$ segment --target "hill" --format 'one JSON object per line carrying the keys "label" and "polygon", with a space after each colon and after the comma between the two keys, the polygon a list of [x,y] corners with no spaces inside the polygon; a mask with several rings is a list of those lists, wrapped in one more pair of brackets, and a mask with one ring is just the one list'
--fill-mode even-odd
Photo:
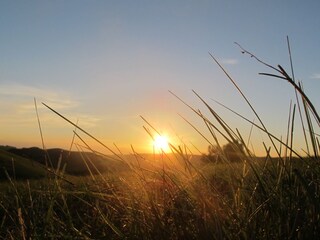
{"label": "hill", "polygon": [[81,152],[69,151],[57,148],[53,149],[49,149],[45,151],[39,148],[35,147],[29,148],[10,148],[6,151],[25,158],[31,159],[45,166],[48,165],[49,168],[56,169],[59,167],[61,169],[65,168],[65,173],[73,175],[86,175],[90,174],[90,170],[93,174],[97,174],[97,169],[101,172],[120,170],[124,167],[122,163],[111,160],[111,158],[104,157],[90,152]]}
{"label": "hill", "polygon": [[[9,146],[0,146],[0,149],[2,153],[2,162],[0,162],[0,167],[3,166],[9,173],[11,177],[14,173],[12,163],[12,159],[14,159],[15,168],[19,167],[19,176],[16,171],[16,178],[27,178],[34,175],[36,176],[35,172],[40,172],[36,169],[40,168],[42,173],[38,177],[45,176],[45,166],[54,170],[58,168],[62,170],[63,168],[66,174],[80,176],[89,175],[90,172],[97,175],[98,171],[102,173],[107,172],[111,172],[128,171],[129,166],[119,161],[113,160],[111,156],[103,156],[95,154],[91,152],[83,152],[69,151],[57,148],[45,150],[36,147],[26,148],[17,148]],[[142,168],[147,169],[162,168],[164,162],[169,166],[174,158],[179,162],[181,159],[175,155],[169,154],[162,155],[158,154],[142,154],[138,156],[127,154],[129,155],[122,155],[126,162],[133,166],[137,165]],[[200,163],[200,156],[193,156],[191,162],[196,165]],[[1,173],[2,179],[6,178],[3,170]]]}
{"label": "hill", "polygon": [[5,172],[7,172],[11,178],[21,179],[38,178],[44,177],[46,175],[46,171],[43,167],[43,166],[38,163],[31,160],[14,154],[6,151],[2,149],[0,149],[0,180],[8,179],[7,178],[7,176]]}

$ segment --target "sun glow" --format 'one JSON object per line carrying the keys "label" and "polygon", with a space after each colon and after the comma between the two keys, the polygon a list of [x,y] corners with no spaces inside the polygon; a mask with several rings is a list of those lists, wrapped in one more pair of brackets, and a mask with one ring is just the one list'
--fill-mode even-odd
{"label": "sun glow", "polygon": [[169,152],[170,149],[169,144],[168,138],[165,136],[164,136],[159,135],[155,137],[153,141],[153,147],[155,151],[162,152],[162,151],[165,152]]}

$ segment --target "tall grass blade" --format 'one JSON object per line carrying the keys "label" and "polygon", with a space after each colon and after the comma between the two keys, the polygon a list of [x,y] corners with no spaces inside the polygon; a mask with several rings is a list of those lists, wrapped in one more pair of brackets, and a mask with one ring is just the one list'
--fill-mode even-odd
{"label": "tall grass blade", "polygon": [[38,111],[37,105],[36,98],[34,98],[34,102],[36,113],[38,124],[39,129],[40,133],[41,140],[42,144],[42,147],[44,151],[45,162],[47,169],[49,166],[48,161],[50,164],[51,169],[53,169],[53,165],[51,161],[50,157],[47,151],[45,146],[44,141],[41,125],[39,116]]}
{"label": "tall grass blade", "polygon": [[[315,135],[313,133],[314,131],[312,122],[308,108],[307,103],[305,99],[302,100],[305,112],[305,116],[307,121],[307,123],[309,130],[310,138],[314,155],[315,158],[317,158],[318,154],[318,148],[316,142]],[[299,85],[302,89],[302,87],[299,82]]]}
{"label": "tall grass blade", "polygon": [[[264,124],[262,120],[252,105],[248,99],[236,83],[233,79],[220,63],[210,52],[209,54],[210,56],[224,73],[231,82],[235,87],[253,112],[256,117],[267,134],[269,132]],[[269,134],[268,136],[273,146],[279,157],[281,157],[280,153],[273,140]]]}
{"label": "tall grass blade", "polygon": [[[304,121],[302,114],[299,97],[298,98],[298,93],[296,89],[295,90],[295,95],[298,108],[299,115],[303,132],[304,137],[307,150],[308,154],[309,155],[310,155],[309,148],[309,144],[308,144],[306,131]],[[291,49],[288,35],[287,38],[287,44],[289,56],[291,72],[293,82],[295,82],[295,78],[293,65]]]}
{"label": "tall grass blade", "polygon": [[277,141],[278,142],[282,144],[291,151],[298,157],[301,159],[303,159],[303,157],[299,154],[287,144],[285,143],[280,139],[271,133],[267,131],[263,128],[258,125],[252,121],[240,114],[230,108],[215,100],[214,101],[223,107],[241,118],[249,123],[253,126],[254,126],[260,130],[264,132],[270,137]]}
{"label": "tall grass blade", "polygon": [[[291,128],[290,141],[290,148],[293,149],[294,133],[294,127],[295,113],[296,105],[294,104],[292,116]],[[290,151],[290,163],[292,159],[292,151]]]}
{"label": "tall grass blade", "polygon": [[[292,101],[290,101],[289,112],[288,120],[287,125],[286,143],[288,145],[289,145],[290,131],[290,124],[292,123],[291,119],[292,109]],[[288,148],[285,148],[285,152],[284,159],[287,159],[288,153],[287,155],[288,151]]]}
{"label": "tall grass blade", "polygon": [[119,160],[123,160],[121,156],[120,156],[110,148],[95,137],[86,131],[82,128],[78,126],[74,123],[55,110],[50,107],[44,103],[41,103],[45,106],[60,117],[78,129],[87,135],[101,145],[113,154],[119,158]]}

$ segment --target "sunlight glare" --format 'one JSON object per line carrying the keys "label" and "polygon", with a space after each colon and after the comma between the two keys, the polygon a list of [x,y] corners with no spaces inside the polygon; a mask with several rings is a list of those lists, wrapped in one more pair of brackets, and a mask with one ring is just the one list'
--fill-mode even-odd
{"label": "sunlight glare", "polygon": [[156,136],[153,142],[154,151],[155,150],[160,152],[164,151],[162,152],[168,152],[170,149],[168,139],[166,136],[157,135],[159,136]]}

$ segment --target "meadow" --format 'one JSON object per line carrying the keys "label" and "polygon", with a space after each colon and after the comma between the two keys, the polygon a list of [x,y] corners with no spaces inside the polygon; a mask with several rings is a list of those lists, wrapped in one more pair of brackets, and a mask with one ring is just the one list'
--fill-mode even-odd
{"label": "meadow", "polygon": [[[68,156],[61,156],[54,166],[42,164],[48,171],[38,169],[41,179],[32,179],[27,176],[22,180],[16,179],[16,172],[8,171],[13,156],[4,151],[0,152],[9,167],[2,174],[6,174],[6,180],[0,183],[0,239],[7,239],[317,239],[320,235],[320,192],[319,141],[314,129],[319,129],[320,119],[316,110],[299,83],[279,65],[274,67],[265,63],[243,48],[243,53],[248,54],[275,72],[267,75],[285,80],[296,93],[297,98],[288,120],[288,130],[285,140],[281,140],[274,134],[268,131],[256,111],[233,79],[212,55],[213,59],[234,85],[257,117],[260,123],[254,123],[240,115],[244,119],[263,132],[270,139],[271,147],[265,146],[265,157],[255,157],[237,129],[228,125],[201,96],[195,93],[206,107],[211,115],[206,116],[176,96],[188,108],[195,113],[206,126],[213,140],[208,140],[209,152],[203,155],[192,155],[187,147],[170,145],[170,153],[165,152],[145,155],[134,152],[128,156],[119,151],[109,156],[103,156],[93,150],[89,153],[85,151],[80,151],[80,158],[87,168],[87,175],[79,176],[66,171],[68,162],[62,160]],[[303,157],[293,148],[292,141],[296,126],[294,122],[299,115],[302,121],[307,149]],[[102,156],[107,163],[114,163],[111,170],[96,167],[94,163],[94,155]],[[77,127],[78,131],[95,139],[99,143],[103,144],[83,129],[71,122],[53,109],[51,109],[59,116]],[[148,133],[152,136],[157,133],[157,129],[144,119]],[[227,141],[227,145],[221,145],[220,137]],[[276,152],[276,156],[270,155],[271,149]]]}

